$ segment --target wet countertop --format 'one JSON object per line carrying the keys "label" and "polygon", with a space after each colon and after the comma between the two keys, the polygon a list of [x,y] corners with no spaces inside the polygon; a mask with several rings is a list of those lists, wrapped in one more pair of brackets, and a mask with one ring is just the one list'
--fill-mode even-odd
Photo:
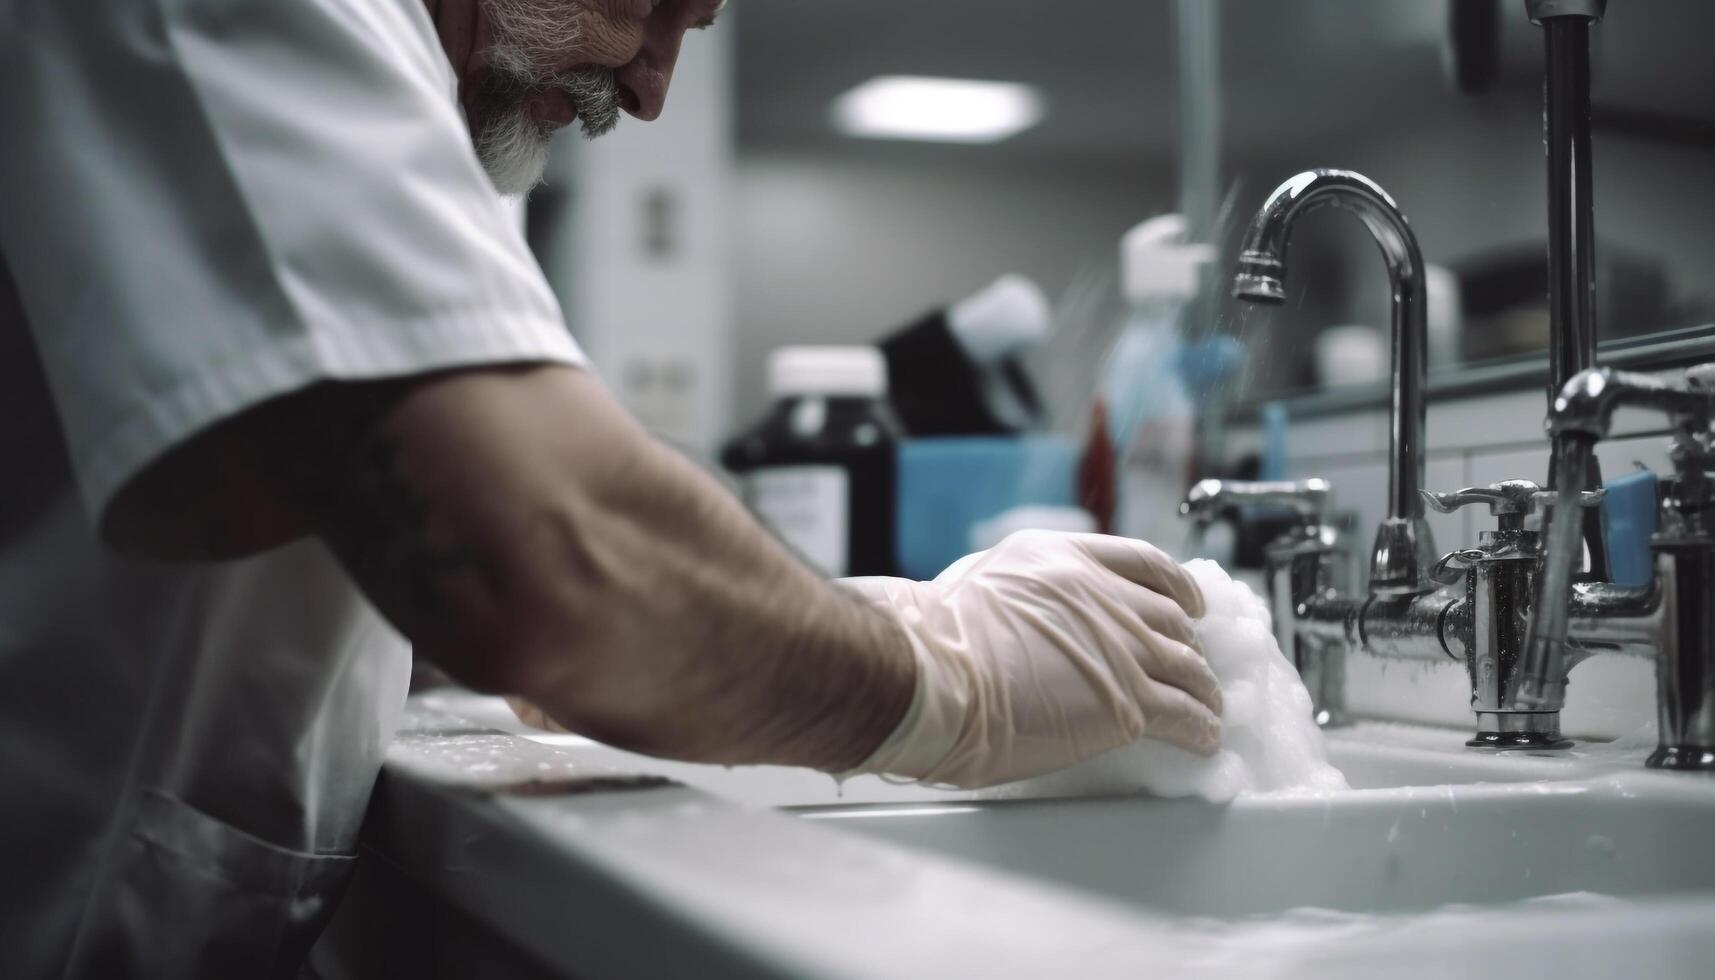
{"label": "wet countertop", "polygon": [[[413,698],[377,791],[368,844],[393,865],[557,974],[583,978],[660,976],[809,978],[1242,976],[1373,977],[1433,962],[1439,975],[1490,975],[1497,957],[1512,963],[1507,976],[1697,975],[1715,954],[1715,897],[1565,900],[1381,917],[1305,910],[1250,920],[1203,920],[1150,912],[1088,891],[839,829],[839,823],[708,792],[626,765],[620,753],[581,751],[574,737],[530,739],[498,717],[496,700],[444,692]],[[913,812],[954,814],[973,807],[943,802]],[[1267,809],[1272,803],[1239,801],[1234,808]],[[1037,808],[1103,802],[1035,802]]]}

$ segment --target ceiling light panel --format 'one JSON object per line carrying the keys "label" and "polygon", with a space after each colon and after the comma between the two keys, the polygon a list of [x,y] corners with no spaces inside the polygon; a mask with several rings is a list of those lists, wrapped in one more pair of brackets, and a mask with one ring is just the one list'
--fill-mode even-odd
{"label": "ceiling light panel", "polygon": [[1005,140],[1039,123],[1044,115],[1044,101],[1037,89],[1018,83],[909,76],[883,76],[871,80],[842,95],[834,102],[833,117],[836,128],[846,135],[865,138],[964,143],[993,143]]}

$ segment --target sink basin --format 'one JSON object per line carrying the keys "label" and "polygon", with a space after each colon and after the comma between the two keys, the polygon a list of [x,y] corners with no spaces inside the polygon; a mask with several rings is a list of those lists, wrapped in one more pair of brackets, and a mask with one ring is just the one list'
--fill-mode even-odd
{"label": "sink basin", "polygon": [[1493,904],[1568,893],[1632,896],[1715,890],[1715,849],[1707,845],[1707,828],[1715,825],[1715,788],[1700,780],[1689,787],[1668,776],[1639,772],[1582,782],[1365,790],[1320,797],[1245,798],[1219,808],[1198,801],[1121,798],[927,805],[819,808],[800,815],[859,833],[1095,893],[1164,915],[1231,918],[1265,915],[1306,907],[1368,913],[1416,912],[1457,904]]}
{"label": "sink basin", "polygon": [[[1196,975],[1342,978],[1398,973],[1402,962],[1441,975],[1485,975],[1502,961],[1512,977],[1704,976],[1715,952],[1715,854],[1704,829],[1715,825],[1715,777],[1644,770],[1650,745],[1636,740],[1548,755],[1487,754],[1463,748],[1463,731],[1371,723],[1328,733],[1329,755],[1354,788],[1333,793],[1249,795],[1224,805],[1132,795],[1008,800],[858,779],[839,787],[825,775],[785,768],[700,766],[645,758],[576,737],[525,731],[498,700],[451,693],[412,698],[419,732],[396,743],[389,766],[393,813],[387,848],[449,901],[541,958],[564,957],[585,976],[634,976],[642,959],[660,958],[660,975],[682,975],[696,961],[699,975],[833,978]],[[642,774],[686,784],[647,792],[606,792]],[[520,905],[510,900],[526,882],[553,901]],[[655,930],[648,945],[621,940],[641,921]],[[587,970],[596,949],[612,957],[612,971]],[[726,972],[708,967],[713,950],[733,957]]]}
{"label": "sink basin", "polygon": [[623,752],[580,737],[523,729],[498,700],[460,697],[456,713],[482,724],[505,728],[569,756],[585,771],[656,774],[746,805],[776,807],[829,827],[1117,900],[1154,914],[1237,919],[1306,907],[1357,912],[1414,912],[1458,904],[1493,904],[1570,893],[1628,896],[1715,891],[1715,849],[1704,846],[1704,828],[1715,826],[1715,779],[1642,770],[1643,742],[1552,754],[1495,754],[1463,748],[1463,733],[1411,725],[1368,723],[1328,732],[1329,759],[1347,775],[1353,791],[1334,794],[1251,796],[1223,806],[1137,795],[1054,799],[993,799],[981,793],[894,785],[869,776],[839,785],[823,774],[781,767],[719,767],[665,761]]}
{"label": "sink basin", "polygon": [[[580,736],[542,732],[522,725],[500,699],[452,693],[417,697],[421,705],[454,714],[480,725],[556,748],[586,770],[659,775],[714,794],[753,805],[796,808],[881,803],[969,802],[998,795],[892,784],[875,777],[857,777],[840,785],[824,774],[789,767],[724,767],[669,761],[618,750]],[[1497,754],[1466,750],[1462,744],[1468,733],[1422,726],[1382,723],[1365,723],[1328,732],[1329,757],[1356,789],[1479,783],[1511,783],[1558,779],[1589,770],[1589,755],[1584,753],[1549,755]],[[1625,766],[1638,766],[1649,748],[1641,746],[1615,763]]]}

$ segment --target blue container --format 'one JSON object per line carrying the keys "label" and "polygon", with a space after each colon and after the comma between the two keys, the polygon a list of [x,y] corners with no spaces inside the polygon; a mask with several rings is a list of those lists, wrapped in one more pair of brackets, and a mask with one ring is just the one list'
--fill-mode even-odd
{"label": "blue container", "polygon": [[1013,437],[961,437],[906,439],[899,443],[896,552],[901,573],[912,579],[928,580],[970,551],[970,531],[977,524],[1020,505],[1075,506],[1078,447],[1069,439],[1048,434]]}
{"label": "blue container", "polygon": [[1649,469],[1639,471],[1605,482],[1606,493],[1602,502],[1602,523],[1608,554],[1611,579],[1615,585],[1636,587],[1648,584],[1653,577],[1653,560],[1650,541],[1657,529],[1658,478]]}

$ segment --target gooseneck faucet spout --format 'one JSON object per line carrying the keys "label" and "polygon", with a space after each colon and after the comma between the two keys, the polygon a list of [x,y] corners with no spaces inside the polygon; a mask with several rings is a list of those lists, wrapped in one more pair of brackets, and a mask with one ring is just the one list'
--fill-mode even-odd
{"label": "gooseneck faucet spout", "polygon": [[1283,183],[1260,208],[1247,234],[1233,286],[1235,297],[1258,303],[1281,304],[1285,298],[1286,255],[1292,229],[1299,218],[1324,206],[1335,206],[1358,215],[1380,247],[1390,280],[1392,304],[1392,396],[1390,437],[1388,517],[1378,531],[1371,562],[1370,591],[1375,595],[1406,596],[1427,592],[1435,587],[1428,574],[1437,557],[1419,491],[1423,489],[1425,462],[1425,379],[1427,350],[1424,264],[1414,233],[1392,198],[1370,179],[1352,171],[1323,169],[1302,172]]}

